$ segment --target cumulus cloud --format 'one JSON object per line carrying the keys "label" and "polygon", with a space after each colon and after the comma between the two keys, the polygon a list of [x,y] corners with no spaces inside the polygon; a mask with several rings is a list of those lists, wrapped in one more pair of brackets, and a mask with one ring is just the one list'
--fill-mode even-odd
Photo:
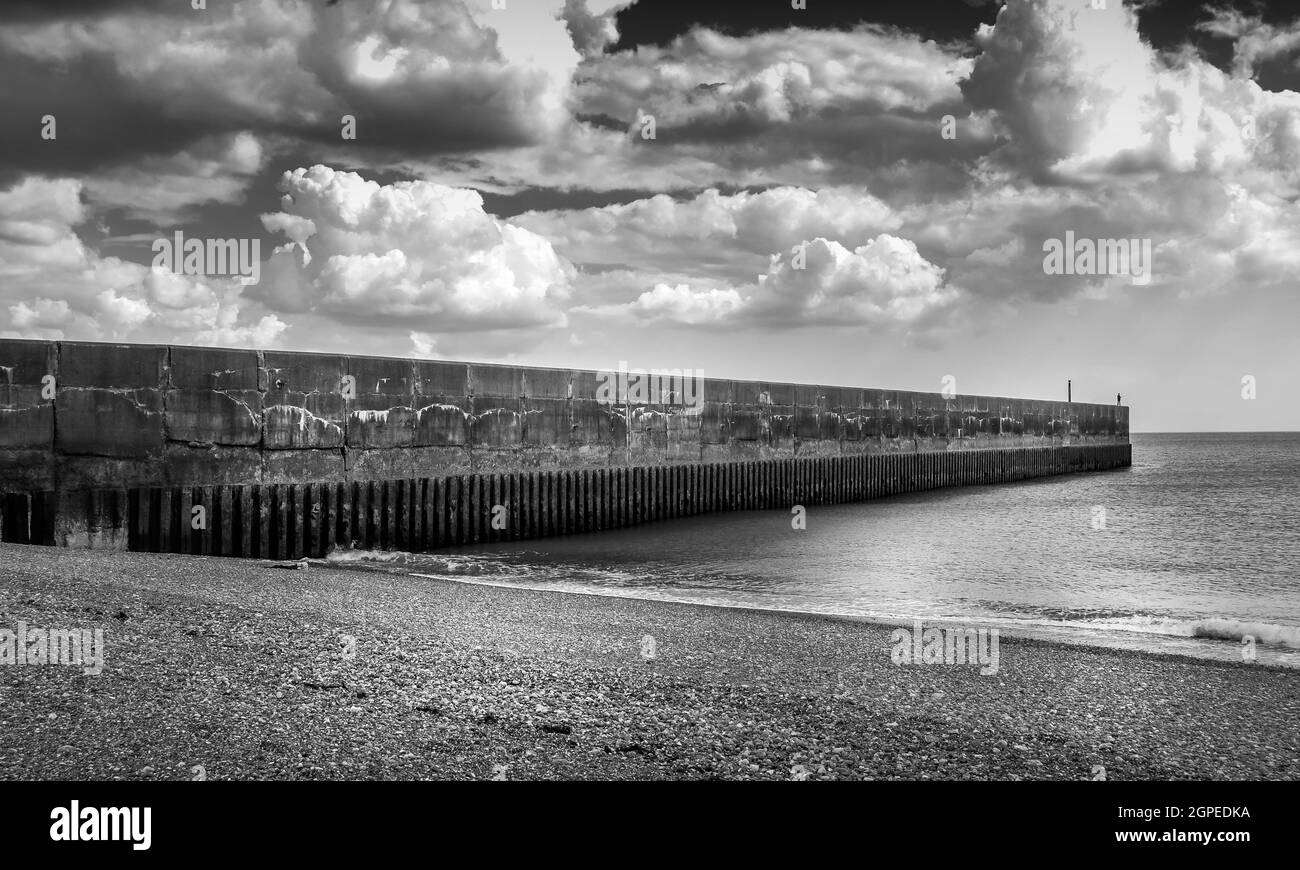
{"label": "cumulus cloud", "polygon": [[[12,333],[248,344],[352,341],[386,353],[395,327],[416,355],[503,352],[556,335],[568,316],[625,316],[666,325],[782,328],[850,326],[909,335],[1022,311],[1032,306],[1132,292],[1127,283],[1098,276],[1044,276],[1041,245],[1047,237],[1151,238],[1157,251],[1151,293],[1276,292],[1300,264],[1300,94],[1263,88],[1248,72],[1292,60],[1293,28],[1219,10],[1202,28],[1237,43],[1237,67],[1221,72],[1189,50],[1161,55],[1142,39],[1132,10],[1116,2],[1099,11],[1078,0],[1011,0],[965,51],[879,25],[727,35],[699,27],[667,44],[608,54],[620,0],[547,0],[494,11],[489,0],[346,0],[337,4],[265,0],[215,7],[202,18],[143,0],[114,4],[114,13],[78,18],[26,10],[0,32],[0,65],[10,117],[60,116],[57,143],[0,127],[7,170],[42,166],[42,173],[0,192],[0,328]],[[261,218],[278,243],[256,287],[162,272],[95,251],[77,227],[122,215],[163,226],[217,209],[223,229],[263,207],[248,186],[287,166],[280,209]],[[658,139],[645,141],[629,130],[639,110],[656,115]],[[359,139],[340,141],[339,118],[356,114]],[[590,208],[510,211],[568,198]],[[955,141],[938,135],[946,114],[958,121]],[[804,268],[796,268],[792,248],[806,241]],[[509,208],[491,194],[515,194]]]}
{"label": "cumulus cloud", "polygon": [[567,258],[587,266],[618,267],[657,271],[690,264],[721,279],[740,279],[753,275],[756,264],[804,240],[818,236],[857,242],[898,226],[901,219],[882,201],[862,189],[830,187],[814,190],[786,186],[755,192],[724,194],[714,188],[682,201],[663,195],[598,208],[526,213],[514,219],[521,225],[550,238]]}
{"label": "cumulus cloud", "polygon": [[969,70],[970,61],[932,44],[881,27],[864,25],[850,32],[796,29],[740,37],[724,35],[703,27],[692,31],[665,47],[648,47],[590,60],[581,67],[577,95],[584,111],[632,122],[639,107],[654,114],[660,128],[674,131],[677,136],[709,137],[709,132],[742,125],[752,130],[836,111],[855,116],[932,110],[938,106],[961,104],[957,83]]}
{"label": "cumulus cloud", "polygon": [[6,336],[103,340],[172,341],[208,345],[230,339],[260,347],[271,343],[287,325],[272,316],[250,325],[241,285],[227,279],[184,276],[99,254],[83,243],[74,230],[87,217],[80,181],[32,178],[0,193],[0,299],[6,301],[7,324],[0,318],[0,333]]}
{"label": "cumulus cloud", "polygon": [[18,329],[36,331],[62,328],[72,322],[72,312],[66,301],[37,298],[30,303],[20,301],[9,308],[13,326]]}
{"label": "cumulus cloud", "polygon": [[[494,11],[490,1],[423,3],[405,0],[340,4],[315,12],[313,33],[298,44],[298,60],[330,94],[329,109],[357,113],[361,145],[385,144],[398,149],[455,150],[525,144],[547,137],[566,119],[565,103],[571,74],[580,59],[559,16],[563,0],[539,0]],[[337,113],[329,135],[337,139]]]}
{"label": "cumulus cloud", "polygon": [[947,114],[965,119],[968,113],[957,83],[970,71],[970,60],[949,49],[885,27],[865,24],[847,32],[798,28],[735,37],[698,27],[663,47],[650,46],[586,59],[575,76],[574,112],[638,140],[642,113],[655,117],[656,137],[653,147],[640,147],[644,159],[653,161],[667,152],[682,157],[706,157],[713,166],[713,178],[740,178],[746,170],[762,166],[787,183],[844,183],[905,154],[910,161],[945,163],[983,153],[989,143],[984,126],[971,121],[957,140],[943,140],[937,134],[940,118]]}
{"label": "cumulus cloud", "polygon": [[797,254],[776,257],[748,300],[747,313],[750,318],[770,323],[883,326],[911,324],[954,303],[962,291],[946,283],[945,270],[924,259],[912,241],[883,233],[867,243],[850,250],[836,241],[818,238],[807,244],[803,264]]}
{"label": "cumulus cloud", "polygon": [[665,319],[689,325],[693,325],[723,321],[743,307],[744,303],[739,293],[733,289],[720,290],[716,288],[702,291],[695,290],[684,284],[673,286],[658,283],[653,289],[640,295],[628,308],[631,312],[654,319]]}
{"label": "cumulus cloud", "polygon": [[317,310],[355,322],[386,322],[430,330],[499,329],[563,324],[563,307],[574,270],[540,235],[485,214],[480,194],[421,180],[384,185],[319,165],[284,174],[282,211],[263,218],[268,230],[285,233],[291,241],[275,250],[253,294],[282,312]]}
{"label": "cumulus cloud", "polygon": [[593,310],[595,314],[609,316],[634,315],[686,325],[755,325],[794,328],[818,325],[860,327],[900,331],[938,321],[962,295],[961,289],[946,282],[945,270],[921,257],[914,243],[884,233],[852,250],[833,240],[815,238],[798,246],[798,250],[772,257],[766,271],[742,286],[698,288],[685,284],[657,284],[628,304]]}
{"label": "cumulus cloud", "polygon": [[1263,159],[1282,166],[1273,155],[1296,152],[1296,129],[1287,121],[1297,109],[1297,94],[1267,92],[1248,79],[1230,76],[1194,57],[1163,59],[1139,36],[1134,9],[1117,3],[1100,10],[1068,0],[1024,0],[1003,6],[994,25],[984,27],[975,39],[981,52],[961,89],[972,105],[993,114],[1004,137],[1004,162],[1042,180],[1103,182],[1113,177],[1140,173],[1235,169]]}
{"label": "cumulus cloud", "polygon": [[634,4],[637,0],[565,0],[562,16],[576,50],[585,57],[598,57],[607,47],[618,39],[616,16],[618,12]]}

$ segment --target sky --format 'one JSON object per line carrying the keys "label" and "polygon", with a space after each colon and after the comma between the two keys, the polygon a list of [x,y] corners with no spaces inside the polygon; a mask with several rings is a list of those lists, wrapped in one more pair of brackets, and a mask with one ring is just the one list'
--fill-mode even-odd
{"label": "sky", "polygon": [[[1100,0],[903,0],[740,3],[718,0],[8,0],[0,12],[0,337],[253,347],[598,369],[681,367],[715,377],[915,390],[1048,398],[1110,403],[1121,393],[1136,431],[1299,430],[1300,408],[1286,393],[1300,372],[1300,207],[1300,9],[1289,3],[1218,4]],[[261,253],[253,282],[203,256],[184,264],[157,252],[180,240],[241,240]],[[1049,251],[1067,242],[1150,254],[1108,270],[1071,254],[1052,265]]]}

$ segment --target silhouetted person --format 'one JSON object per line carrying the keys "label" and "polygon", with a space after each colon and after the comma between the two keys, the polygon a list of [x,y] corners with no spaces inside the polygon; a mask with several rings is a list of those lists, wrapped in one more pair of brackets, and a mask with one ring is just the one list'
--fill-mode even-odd
{"label": "silhouetted person", "polygon": [[1122,404],[1122,398],[1121,394],[1117,393],[1117,406]]}

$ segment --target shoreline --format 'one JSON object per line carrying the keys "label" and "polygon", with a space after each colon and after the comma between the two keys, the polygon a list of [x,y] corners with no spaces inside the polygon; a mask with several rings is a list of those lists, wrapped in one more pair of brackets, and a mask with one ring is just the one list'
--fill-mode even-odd
{"label": "shoreline", "polygon": [[[889,656],[889,627],[852,616],[825,615],[423,578],[380,568],[322,567],[288,570],[249,560],[1,545],[0,629],[17,624],[104,629],[108,644],[104,672],[96,677],[66,666],[0,667],[0,727],[13,736],[0,750],[0,779],[190,779],[199,765],[210,779],[1093,779],[1100,767],[1110,779],[1300,779],[1300,672],[1287,668],[1005,636],[996,675],[963,665],[894,665]],[[641,658],[646,634],[657,641],[654,661]]]}
{"label": "shoreline", "polygon": [[[861,622],[876,627],[892,629],[909,626],[902,624],[913,618],[918,618],[928,625],[956,627],[974,625],[976,620],[963,620],[953,617],[901,617],[895,618],[854,614],[825,612],[757,605],[701,601],[548,586],[534,586],[526,584],[450,577],[378,567],[342,565],[322,560],[309,560],[322,566],[340,570],[370,571],[417,577],[439,582],[601,598],[626,599],[673,605],[797,616],[835,621]],[[1224,658],[1203,657],[1179,652],[1169,652],[1146,648],[1109,646],[1104,644],[1037,636],[1020,632],[1034,632],[1035,628],[1008,627],[994,620],[987,620],[984,624],[1001,632],[1001,637],[1022,643],[1079,648],[1099,653],[1116,652],[1128,655],[1145,655],[1183,660],[1188,663],[1218,664],[1227,667],[1249,667],[1291,672],[1300,671],[1300,666],[1265,662],[1247,663]],[[1182,640],[1211,640],[1187,636],[1114,630],[1114,634],[1172,638]],[[1071,627],[1065,626],[1060,631],[1068,631]]]}

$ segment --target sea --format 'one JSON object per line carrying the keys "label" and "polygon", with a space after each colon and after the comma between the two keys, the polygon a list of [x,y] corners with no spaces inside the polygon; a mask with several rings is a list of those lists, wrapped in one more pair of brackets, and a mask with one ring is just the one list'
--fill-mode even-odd
{"label": "sea", "polygon": [[1000,629],[1000,634],[1300,668],[1300,433],[1148,433],[1133,435],[1133,467],[996,485],[938,490],[855,504],[806,507],[802,529],[788,509],[698,515],[634,528],[557,538],[460,548],[435,554],[344,552],[330,557],[336,562],[382,562],[384,568],[431,578],[712,605],[842,615],[910,628],[914,622]]}

